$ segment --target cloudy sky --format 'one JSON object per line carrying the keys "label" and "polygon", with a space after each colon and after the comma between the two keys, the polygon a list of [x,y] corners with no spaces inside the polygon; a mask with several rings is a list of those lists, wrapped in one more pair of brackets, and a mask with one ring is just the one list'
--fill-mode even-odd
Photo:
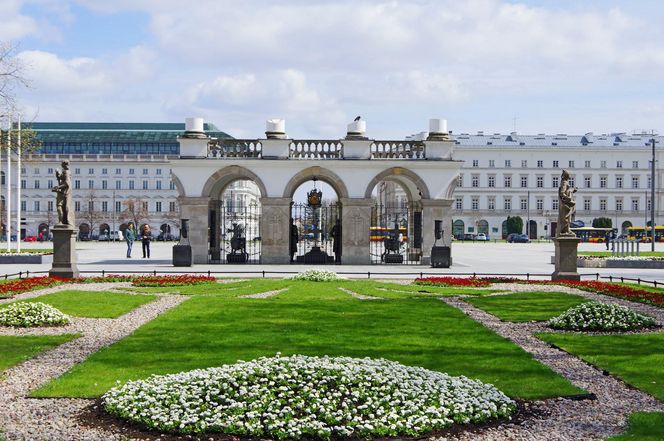
{"label": "cloudy sky", "polygon": [[262,137],[266,118],[285,117],[289,134],[294,137],[343,137],[346,124],[358,114],[366,120],[370,138],[398,138],[427,129],[429,117],[447,118],[454,133],[478,131],[508,133],[515,129],[521,133],[598,133],[651,130],[664,134],[664,4],[659,0],[536,1],[454,0],[373,1],[369,0],[79,0],[0,0],[0,41],[15,43],[31,87],[18,93],[26,117],[46,121],[178,122],[189,116],[201,116],[236,137]]}

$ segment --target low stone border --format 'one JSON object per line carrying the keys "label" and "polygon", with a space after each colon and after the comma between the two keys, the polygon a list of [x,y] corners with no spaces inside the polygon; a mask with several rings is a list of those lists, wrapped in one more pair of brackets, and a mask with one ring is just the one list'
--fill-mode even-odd
{"label": "low stone border", "polygon": [[53,262],[53,254],[43,254],[45,255],[37,254],[18,254],[16,255],[0,255],[0,264],[45,264]]}

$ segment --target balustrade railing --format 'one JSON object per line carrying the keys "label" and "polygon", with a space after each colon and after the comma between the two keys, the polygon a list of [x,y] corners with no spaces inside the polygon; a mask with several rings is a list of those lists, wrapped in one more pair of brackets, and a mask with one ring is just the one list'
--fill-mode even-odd
{"label": "balustrade railing", "polygon": [[290,144],[289,148],[290,158],[301,159],[339,159],[343,158],[342,152],[343,150],[343,144],[341,141],[327,140],[293,140]]}
{"label": "balustrade railing", "polygon": [[221,139],[210,142],[208,150],[208,158],[259,158],[261,153],[262,144],[257,140],[227,139]]}
{"label": "balustrade railing", "polygon": [[411,141],[374,141],[371,145],[371,159],[425,159],[425,146],[423,142]]}

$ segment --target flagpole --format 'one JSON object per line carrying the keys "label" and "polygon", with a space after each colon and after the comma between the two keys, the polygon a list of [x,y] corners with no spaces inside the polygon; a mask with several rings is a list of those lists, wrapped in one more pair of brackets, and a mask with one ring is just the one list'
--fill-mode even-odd
{"label": "flagpole", "polygon": [[22,224],[21,209],[21,178],[22,174],[21,169],[21,116],[19,113],[18,118],[18,124],[17,147],[17,213],[17,217],[16,221],[17,227],[17,245],[16,249],[20,254],[21,248],[21,228]]}
{"label": "flagpole", "polygon": [[7,251],[11,253],[11,130],[12,126],[11,115],[9,118],[9,127],[7,141],[7,169],[6,182],[7,188],[6,213],[7,246]]}

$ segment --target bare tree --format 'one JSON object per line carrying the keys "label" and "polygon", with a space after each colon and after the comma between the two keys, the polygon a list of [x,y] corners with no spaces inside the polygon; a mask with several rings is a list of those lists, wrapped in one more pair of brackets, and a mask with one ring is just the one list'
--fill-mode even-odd
{"label": "bare tree", "polygon": [[15,90],[17,86],[27,86],[28,83],[24,76],[23,67],[19,60],[15,56],[16,46],[7,42],[0,42],[0,103],[3,113],[11,112],[15,107]]}
{"label": "bare tree", "polygon": [[146,206],[147,205],[147,201],[140,197],[127,199],[123,203],[124,209],[120,215],[120,219],[129,222],[133,222],[136,229],[140,228],[141,225],[149,221],[149,213]]}
{"label": "bare tree", "polygon": [[179,229],[180,229],[181,218],[181,214],[178,206],[176,201],[175,210],[170,210],[164,213],[163,217],[166,223]]}
{"label": "bare tree", "polygon": [[89,225],[90,229],[90,235],[92,236],[95,230],[104,218],[104,213],[99,210],[99,199],[94,189],[91,189],[84,197],[82,201],[82,207],[79,217]]}

